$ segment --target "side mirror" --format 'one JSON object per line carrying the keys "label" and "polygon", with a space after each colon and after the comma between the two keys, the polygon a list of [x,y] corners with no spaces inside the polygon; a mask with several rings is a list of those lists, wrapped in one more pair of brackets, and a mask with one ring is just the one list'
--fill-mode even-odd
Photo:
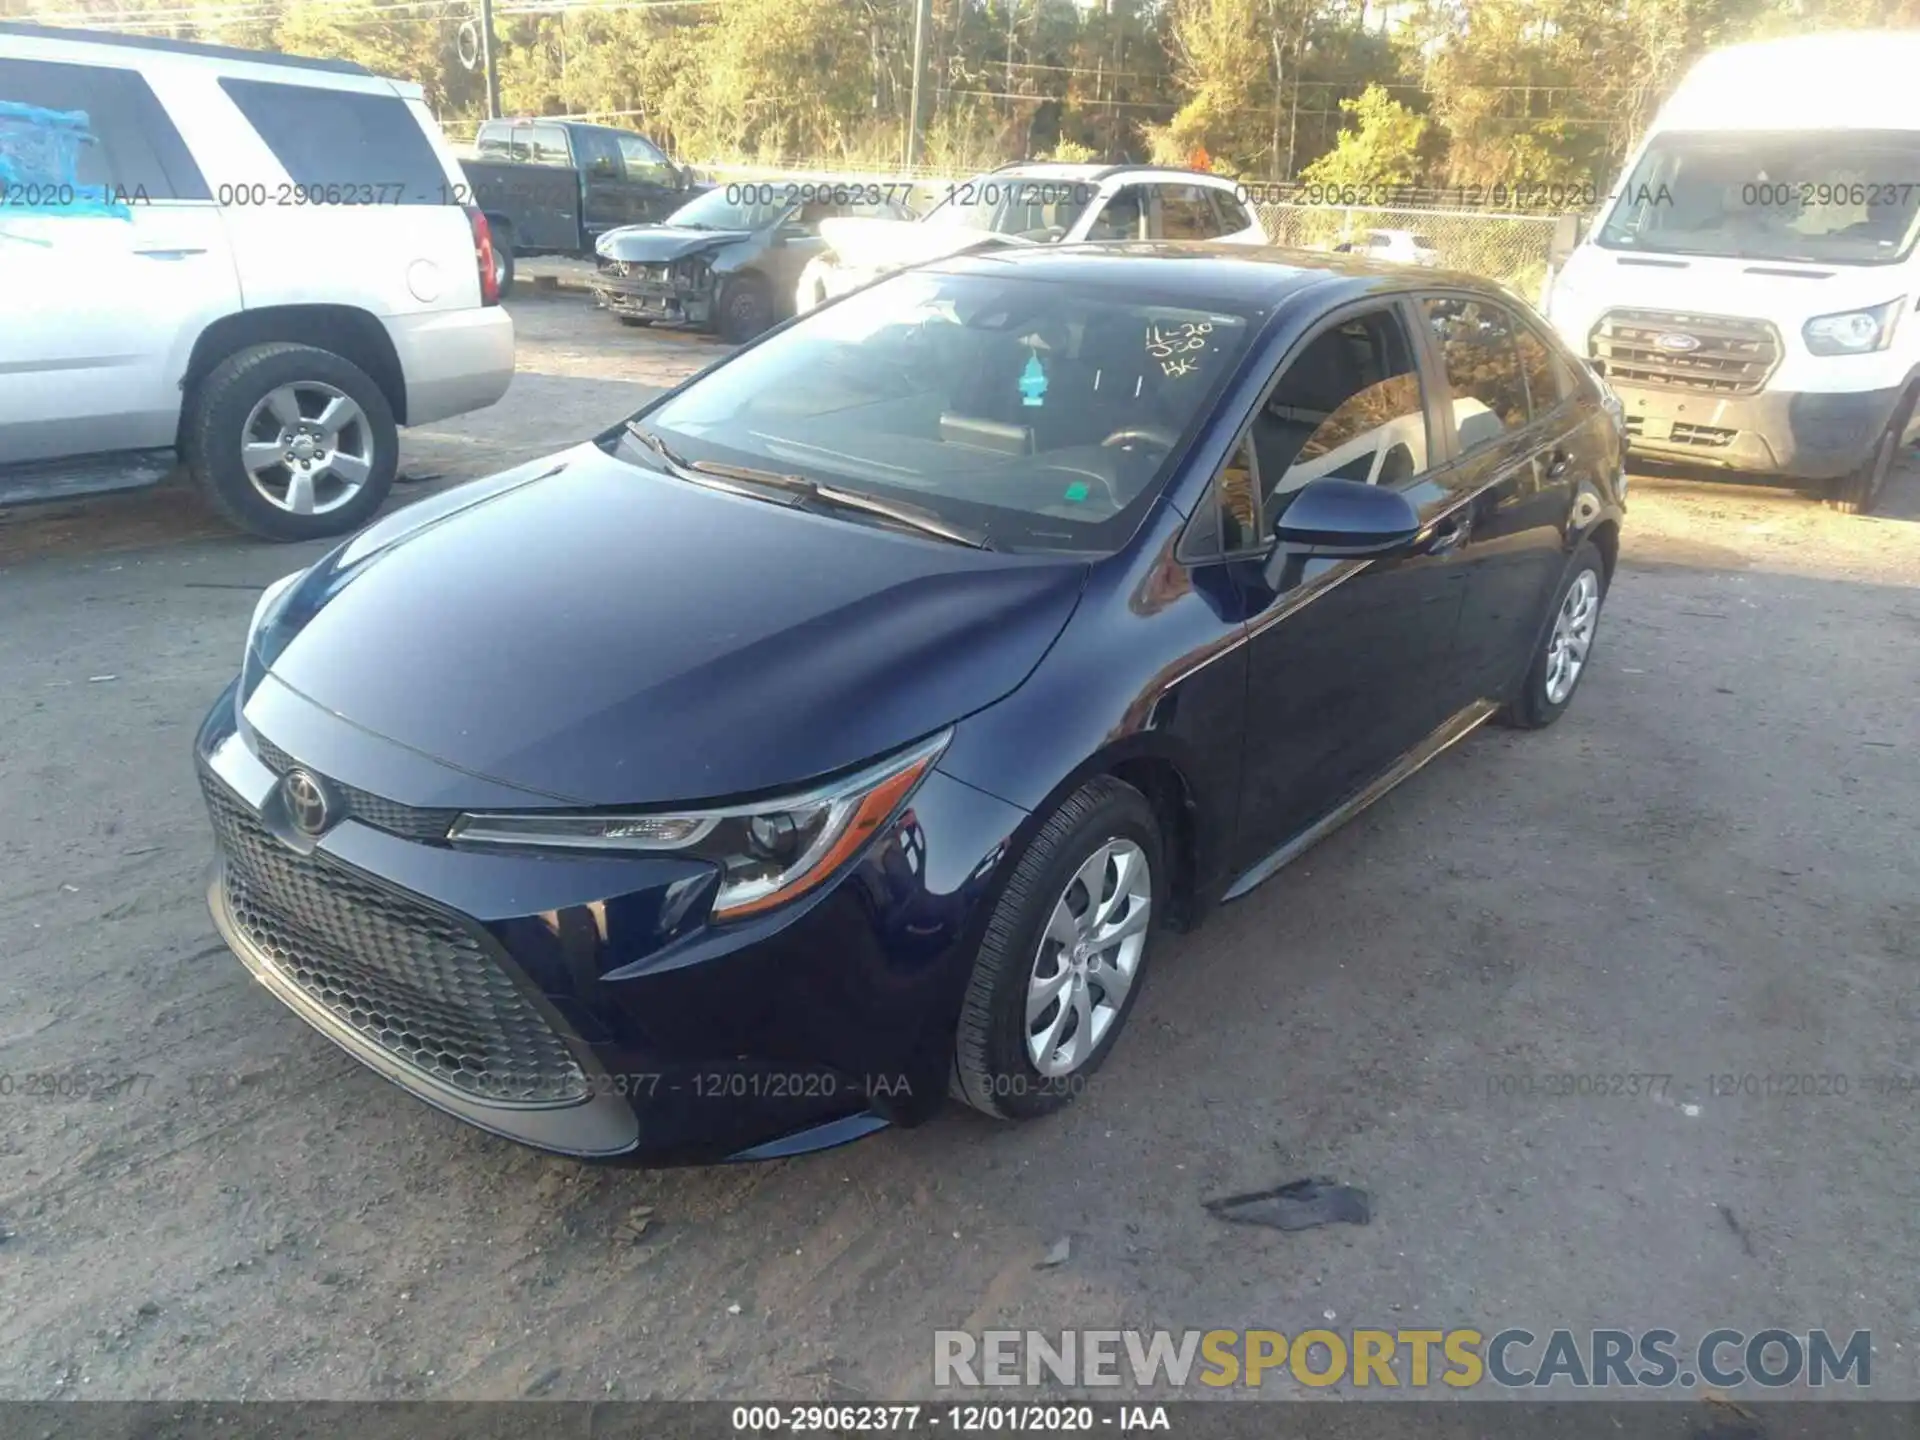
{"label": "side mirror", "polygon": [[1554,232],[1550,240],[1548,252],[1549,265],[1557,270],[1566,260],[1584,237],[1586,229],[1586,217],[1574,214],[1563,214],[1557,218]]}
{"label": "side mirror", "polygon": [[1310,558],[1355,558],[1387,553],[1413,542],[1422,530],[1418,511],[1401,491],[1356,481],[1323,478],[1309,482],[1289,503],[1275,524],[1276,547],[1268,562],[1268,583],[1278,593],[1298,584],[1303,563]]}

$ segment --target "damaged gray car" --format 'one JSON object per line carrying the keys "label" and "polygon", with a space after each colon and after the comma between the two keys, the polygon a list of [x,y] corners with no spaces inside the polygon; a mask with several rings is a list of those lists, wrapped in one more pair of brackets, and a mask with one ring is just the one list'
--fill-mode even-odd
{"label": "damaged gray car", "polygon": [[796,282],[805,265],[822,250],[821,222],[839,218],[912,219],[912,212],[887,193],[896,187],[783,182],[732,183],[709,190],[677,210],[662,223],[626,226],[607,231],[596,241],[597,269],[591,285],[597,304],[627,324],[673,324],[708,329],[733,342],[745,341],[792,314]]}

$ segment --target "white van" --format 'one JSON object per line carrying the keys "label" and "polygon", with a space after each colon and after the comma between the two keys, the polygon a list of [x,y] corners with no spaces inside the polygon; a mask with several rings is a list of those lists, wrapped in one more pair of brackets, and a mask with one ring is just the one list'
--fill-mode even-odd
{"label": "white van", "polygon": [[513,378],[513,326],[499,299],[488,228],[415,85],[379,78],[358,65],[128,36],[0,23],[0,504],[153,483],[182,457],[215,505],[240,526],[271,539],[296,540],[354,530],[376,511],[396,475],[399,424],[421,424],[494,403]]}
{"label": "white van", "polygon": [[1662,108],[1587,237],[1568,254],[1546,297],[1550,320],[1572,349],[1591,358],[1623,403],[1631,448],[1637,454],[1816,481],[1841,510],[1866,513],[1880,497],[1892,458],[1914,424],[1920,370],[1920,254],[1920,32],[1819,34],[1731,47],[1703,58]]}

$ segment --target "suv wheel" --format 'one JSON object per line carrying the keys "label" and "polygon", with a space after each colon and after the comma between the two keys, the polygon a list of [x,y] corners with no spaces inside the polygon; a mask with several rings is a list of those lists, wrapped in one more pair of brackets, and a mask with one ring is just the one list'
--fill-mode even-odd
{"label": "suv wheel", "polygon": [[391,409],[379,386],[359,368],[333,352],[298,344],[272,343],[244,348],[218,365],[196,388],[187,417],[184,451],[193,474],[219,511],[240,528],[270,540],[297,541],[345,533],[366,522],[384,501],[397,471],[398,435]]}
{"label": "suv wheel", "polygon": [[1148,961],[1154,916],[1164,909],[1166,870],[1158,821],[1144,795],[1116,779],[1102,776],[1082,787],[1051,816],[1022,855],[989,920],[965,997],[955,1047],[953,1089],[957,1096],[984,1113],[1002,1118],[1029,1118],[1057,1110],[1075,1096],[1110,1053],[1140,990]]}
{"label": "suv wheel", "polygon": [[1527,673],[1521,693],[1495,716],[1496,723],[1514,728],[1537,729],[1552,724],[1565,711],[1588,664],[1607,587],[1606,569],[1600,553],[1591,542],[1582,543],[1555,596],[1551,619]]}

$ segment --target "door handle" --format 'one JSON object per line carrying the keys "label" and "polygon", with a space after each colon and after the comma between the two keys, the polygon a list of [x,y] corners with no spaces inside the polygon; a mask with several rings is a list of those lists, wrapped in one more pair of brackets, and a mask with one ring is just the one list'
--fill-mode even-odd
{"label": "door handle", "polygon": [[1421,547],[1421,553],[1428,555],[1443,555],[1459,549],[1468,539],[1471,528],[1471,515],[1463,510],[1441,520]]}
{"label": "door handle", "polygon": [[1570,452],[1563,447],[1557,447],[1548,455],[1545,475],[1548,480],[1557,480],[1566,474],[1572,459]]}
{"label": "door handle", "polygon": [[135,249],[133,253],[142,257],[165,260],[174,260],[192,256],[203,255],[207,253],[206,247],[143,247]]}

